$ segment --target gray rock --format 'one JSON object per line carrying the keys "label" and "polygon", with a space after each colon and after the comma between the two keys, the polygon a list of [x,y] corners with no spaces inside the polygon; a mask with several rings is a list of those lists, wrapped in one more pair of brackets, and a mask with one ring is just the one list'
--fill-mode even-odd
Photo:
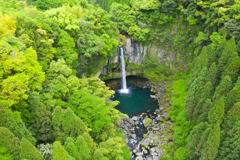
{"label": "gray rock", "polygon": [[163,156],[164,152],[165,151],[161,150],[158,152],[158,157],[161,158]]}
{"label": "gray rock", "polygon": [[155,152],[155,148],[151,148],[150,150],[151,152]]}
{"label": "gray rock", "polygon": [[167,137],[169,141],[172,141],[173,140],[171,136]]}
{"label": "gray rock", "polygon": [[143,152],[138,152],[137,151],[136,156],[143,156]]}
{"label": "gray rock", "polygon": [[128,121],[131,125],[134,125],[134,121],[133,120],[129,118]]}
{"label": "gray rock", "polygon": [[136,134],[133,134],[129,137],[133,137],[131,138],[136,139]]}
{"label": "gray rock", "polygon": [[154,156],[158,156],[158,153],[154,152],[152,152],[151,155]]}
{"label": "gray rock", "polygon": [[135,160],[143,160],[143,157],[141,156],[137,156]]}
{"label": "gray rock", "polygon": [[148,150],[143,147],[142,146],[143,153],[146,154],[148,153]]}
{"label": "gray rock", "polygon": [[132,117],[133,122],[134,121],[137,121],[139,119],[137,118],[139,117],[136,116]]}
{"label": "gray rock", "polygon": [[157,156],[153,156],[153,160],[159,160],[159,157]]}
{"label": "gray rock", "polygon": [[152,160],[152,158],[150,157],[148,157],[147,160]]}
{"label": "gray rock", "polygon": [[129,138],[125,138],[125,143],[127,144],[129,140],[127,139]]}
{"label": "gray rock", "polygon": [[160,107],[159,110],[162,111],[164,110],[164,107]]}

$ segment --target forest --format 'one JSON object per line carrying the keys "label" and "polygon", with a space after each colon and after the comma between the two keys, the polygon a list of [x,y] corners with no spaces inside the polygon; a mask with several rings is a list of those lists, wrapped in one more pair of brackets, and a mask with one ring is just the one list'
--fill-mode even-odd
{"label": "forest", "polygon": [[149,80],[156,81],[166,80],[173,84],[178,80],[184,80],[187,88],[181,87],[182,83],[176,83],[172,90],[172,106],[169,116],[174,123],[173,129],[173,141],[164,146],[166,154],[160,159],[167,160],[235,160],[240,159],[240,86],[239,72],[240,64],[240,0],[88,0],[0,0],[0,123],[0,160],[131,160],[130,151],[125,145],[124,138],[117,130],[121,117],[129,117],[114,108],[119,101],[107,101],[115,91],[109,89],[102,80],[94,75],[103,67],[113,69],[117,66],[106,62],[114,59],[119,44],[125,46],[127,36],[145,45],[161,43],[170,50],[182,52],[181,59],[187,63],[187,69],[177,62],[173,65],[178,66],[178,71],[170,71],[169,67],[158,62],[156,57],[147,56],[142,65],[138,66],[130,63],[125,65],[135,70],[141,70]]}

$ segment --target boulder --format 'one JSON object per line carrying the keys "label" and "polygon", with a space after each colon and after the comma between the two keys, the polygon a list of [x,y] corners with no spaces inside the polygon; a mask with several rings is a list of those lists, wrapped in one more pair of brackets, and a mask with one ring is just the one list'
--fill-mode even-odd
{"label": "boulder", "polygon": [[143,152],[138,152],[137,151],[136,156],[143,156]]}
{"label": "boulder", "polygon": [[151,119],[146,117],[143,121],[144,126],[147,127],[148,127],[148,125],[153,121]]}
{"label": "boulder", "polygon": [[159,157],[157,156],[153,156],[153,160],[159,160]]}
{"label": "boulder", "polygon": [[155,148],[151,148],[150,150],[151,152],[155,152]]}
{"label": "boulder", "polygon": [[161,150],[158,152],[158,157],[161,158],[163,156],[164,152],[165,151]]}
{"label": "boulder", "polygon": [[158,153],[154,152],[152,152],[151,155],[154,156],[158,156]]}
{"label": "boulder", "polygon": [[134,121],[137,121],[139,119],[137,118],[139,117],[136,116],[132,117],[133,122]]}
{"label": "boulder", "polygon": [[159,111],[163,111],[164,109],[164,107],[160,107],[159,110]]}
{"label": "boulder", "polygon": [[135,160],[143,160],[143,157],[141,156],[137,156]]}

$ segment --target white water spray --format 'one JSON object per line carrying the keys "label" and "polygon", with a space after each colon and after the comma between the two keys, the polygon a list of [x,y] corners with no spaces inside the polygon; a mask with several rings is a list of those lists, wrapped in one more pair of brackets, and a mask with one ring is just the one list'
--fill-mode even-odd
{"label": "white water spray", "polygon": [[122,93],[128,93],[129,92],[127,88],[126,79],[125,69],[125,65],[124,58],[123,49],[121,45],[119,45],[120,51],[120,55],[122,70],[121,68],[122,74],[122,89],[119,91]]}

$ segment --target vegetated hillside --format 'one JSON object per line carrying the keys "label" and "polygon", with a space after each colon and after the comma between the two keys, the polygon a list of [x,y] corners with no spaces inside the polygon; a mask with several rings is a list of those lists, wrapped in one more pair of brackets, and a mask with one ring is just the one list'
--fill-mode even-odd
{"label": "vegetated hillside", "polygon": [[[188,92],[185,104],[180,108],[176,106],[180,102],[175,102],[173,109],[170,115],[176,122],[173,128],[174,133],[173,137],[174,141],[171,145],[165,147],[168,152],[164,159],[239,159],[239,135],[238,131],[239,117],[239,100],[240,102],[239,87],[240,83],[238,79],[240,66],[239,55],[240,51],[239,34],[239,15],[240,1],[195,1],[191,0],[187,1],[178,1],[174,0],[168,1],[158,1],[152,0],[146,1],[134,0],[128,3],[120,1],[119,3],[112,3],[110,11],[112,15],[112,20],[116,22],[121,33],[130,35],[137,40],[147,44],[159,41],[173,49],[177,49],[186,55],[188,59],[193,58],[193,54],[187,55],[188,52],[194,53],[195,60],[192,64],[190,76],[191,77],[188,83]],[[110,1],[103,1],[99,4],[108,10],[103,4],[110,3]]]}
{"label": "vegetated hillside", "polygon": [[[240,4],[239,0],[231,1],[179,1],[169,0],[165,1],[153,0],[111,1],[89,1],[91,4],[84,0],[40,0],[32,1],[2,0],[0,4],[0,86],[0,137],[0,159],[97,159],[101,160],[112,159],[130,159],[130,154],[119,134],[115,131],[118,121],[122,115],[114,107],[118,102],[108,102],[107,100],[113,92],[108,90],[104,83],[97,78],[91,76],[97,72],[99,68],[105,65],[105,60],[114,58],[118,44],[124,45],[125,35],[130,36],[137,41],[147,44],[157,42],[162,43],[171,50],[177,50],[183,54],[182,58],[189,62],[196,57],[192,65],[186,101],[182,107],[174,106],[170,117],[176,121],[174,128],[173,143],[164,147],[168,152],[163,159],[239,159],[239,89],[240,83],[238,79],[240,63],[239,56],[240,51],[239,34],[239,13]],[[172,76],[168,69],[154,58],[148,56],[140,69],[147,69],[155,79],[161,74]],[[106,11],[90,4],[101,5]],[[179,73],[184,72],[180,66]],[[108,66],[109,70],[116,66]],[[154,68],[159,70],[154,73]],[[134,67],[134,63],[128,65]],[[190,70],[191,65],[185,74]]]}

